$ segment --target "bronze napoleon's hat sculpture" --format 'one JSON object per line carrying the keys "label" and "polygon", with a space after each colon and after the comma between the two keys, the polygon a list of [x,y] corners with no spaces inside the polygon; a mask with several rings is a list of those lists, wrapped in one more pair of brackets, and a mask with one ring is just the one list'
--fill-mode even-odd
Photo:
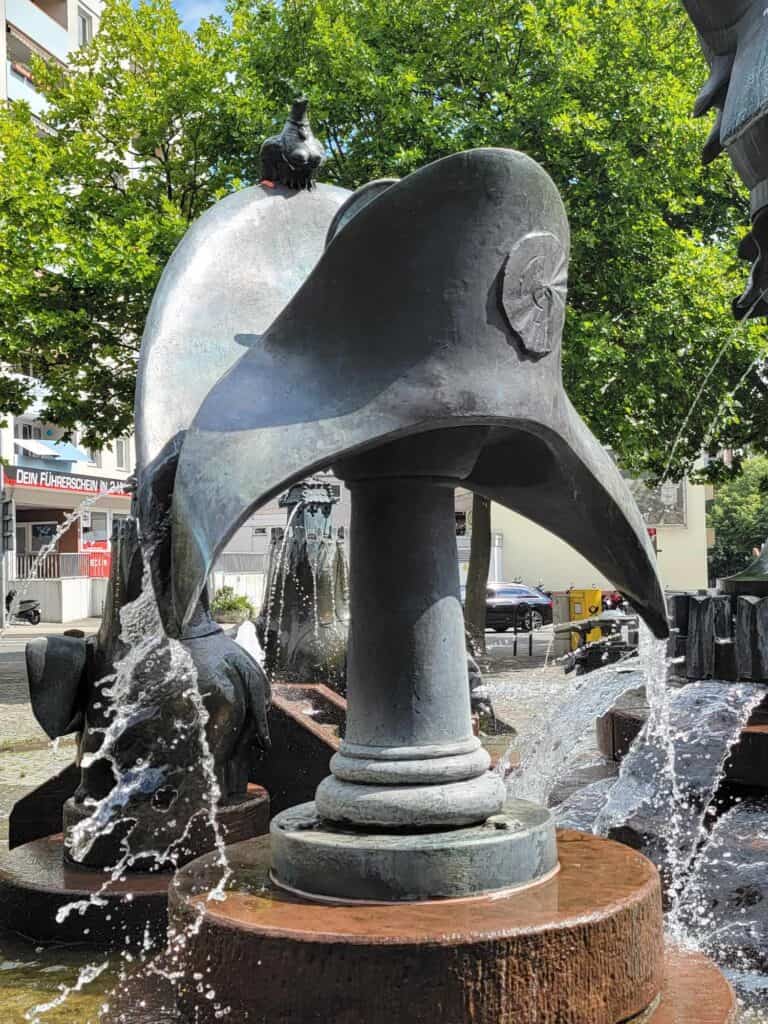
{"label": "bronze napoleon's hat sculpture", "polygon": [[[444,475],[536,521],[574,546],[625,593],[659,635],[667,630],[664,601],[644,523],[613,462],[573,409],[562,387],[561,338],[565,312],[569,234],[567,217],[556,187],[539,165],[521,153],[503,149],[479,149],[444,158],[396,182],[372,183],[351,196],[335,216],[325,251],[298,290],[269,325],[252,326],[245,314],[239,332],[259,336],[208,392],[183,441],[176,475],[173,505],[174,594],[177,619],[188,619],[219,551],[249,514],[299,479],[330,465],[345,467],[351,458],[378,451],[383,466],[405,447],[421,444],[420,465],[402,475]],[[268,264],[251,267],[248,288],[257,296],[262,273],[275,274]],[[440,445],[462,458],[448,470],[441,464]],[[232,298],[246,312],[247,296]]]}
{"label": "bronze napoleon's hat sculpture", "polygon": [[698,32],[703,49],[710,65],[710,75],[697,99],[694,111],[698,117],[716,108],[717,116],[703,152],[703,161],[708,164],[725,148],[741,179],[750,191],[752,229],[740,246],[740,256],[753,264],[750,279],[744,294],[733,302],[734,314],[738,319],[768,315],[768,142],[768,22],[765,0],[684,0],[684,4]]}

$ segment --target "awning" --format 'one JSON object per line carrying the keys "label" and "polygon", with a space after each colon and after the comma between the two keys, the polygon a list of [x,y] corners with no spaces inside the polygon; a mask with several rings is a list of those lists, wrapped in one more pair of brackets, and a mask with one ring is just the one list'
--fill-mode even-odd
{"label": "awning", "polygon": [[60,441],[42,441],[42,444],[46,446],[49,450],[49,458],[51,453],[56,457],[69,462],[85,462],[87,463],[91,461],[89,455],[76,446],[68,442]]}
{"label": "awning", "polygon": [[76,446],[67,442],[36,439],[22,439],[16,438],[14,443],[32,455],[47,459],[55,458],[68,462],[90,462],[89,456]]}
{"label": "awning", "polygon": [[14,443],[21,448],[30,454],[39,457],[51,459],[53,453],[50,446],[41,440],[33,439],[23,439],[15,438]]}

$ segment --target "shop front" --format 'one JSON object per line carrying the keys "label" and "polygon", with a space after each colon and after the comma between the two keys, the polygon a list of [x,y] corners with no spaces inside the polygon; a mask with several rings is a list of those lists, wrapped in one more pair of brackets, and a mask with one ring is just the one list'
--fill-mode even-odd
{"label": "shop front", "polygon": [[128,516],[131,498],[124,479],[82,475],[50,469],[10,466],[4,468],[5,515],[13,518],[13,551],[6,551],[6,579],[19,582],[33,578],[26,593],[41,600],[44,621],[65,621],[101,614],[111,559],[110,540],[115,522]]}

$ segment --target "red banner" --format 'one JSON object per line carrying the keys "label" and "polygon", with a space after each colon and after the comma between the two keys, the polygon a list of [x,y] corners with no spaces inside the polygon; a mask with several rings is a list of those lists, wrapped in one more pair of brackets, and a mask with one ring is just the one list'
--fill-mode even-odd
{"label": "red banner", "polygon": [[126,482],[115,478],[92,477],[60,472],[53,470],[33,469],[17,466],[5,467],[5,485],[48,490],[75,492],[81,493],[85,496],[97,495],[116,487],[111,496],[129,498],[130,494],[121,487]]}

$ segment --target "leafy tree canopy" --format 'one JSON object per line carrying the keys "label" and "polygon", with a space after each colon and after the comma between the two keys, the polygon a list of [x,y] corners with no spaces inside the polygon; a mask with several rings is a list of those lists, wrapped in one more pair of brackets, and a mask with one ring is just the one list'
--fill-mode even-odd
{"label": "leafy tree canopy", "polygon": [[710,575],[713,579],[728,576],[745,568],[754,558],[753,549],[762,547],[768,531],[768,459],[764,456],[755,456],[744,461],[742,475],[718,486],[707,521],[715,532],[715,543],[710,553]]}
{"label": "leafy tree canopy", "polygon": [[[50,102],[48,135],[38,137],[28,112],[16,107],[0,117],[0,260],[9,288],[0,302],[0,357],[13,364],[31,360],[50,391],[50,417],[67,427],[84,421],[94,442],[122,433],[130,422],[135,361],[143,320],[163,264],[188,224],[221,194],[257,180],[260,142],[281,125],[289,100],[302,90],[310,97],[313,122],[330,155],[321,176],[351,189],[377,176],[401,175],[450,152],[478,145],[510,146],[526,151],[547,168],[564,196],[573,228],[569,307],[564,354],[565,387],[582,415],[632,472],[677,476],[689,470],[702,450],[765,444],[768,410],[761,366],[765,345],[762,327],[733,325],[729,299],[741,289],[746,270],[735,259],[737,239],[748,220],[747,202],[725,158],[703,170],[698,157],[709,127],[689,116],[705,70],[696,39],[680,4],[666,0],[487,0],[251,0],[232,0],[228,20],[208,19],[193,37],[184,32],[168,0],[109,0],[100,32],[67,73],[37,65],[35,73]],[[16,411],[18,381],[0,381],[0,406]]]}

